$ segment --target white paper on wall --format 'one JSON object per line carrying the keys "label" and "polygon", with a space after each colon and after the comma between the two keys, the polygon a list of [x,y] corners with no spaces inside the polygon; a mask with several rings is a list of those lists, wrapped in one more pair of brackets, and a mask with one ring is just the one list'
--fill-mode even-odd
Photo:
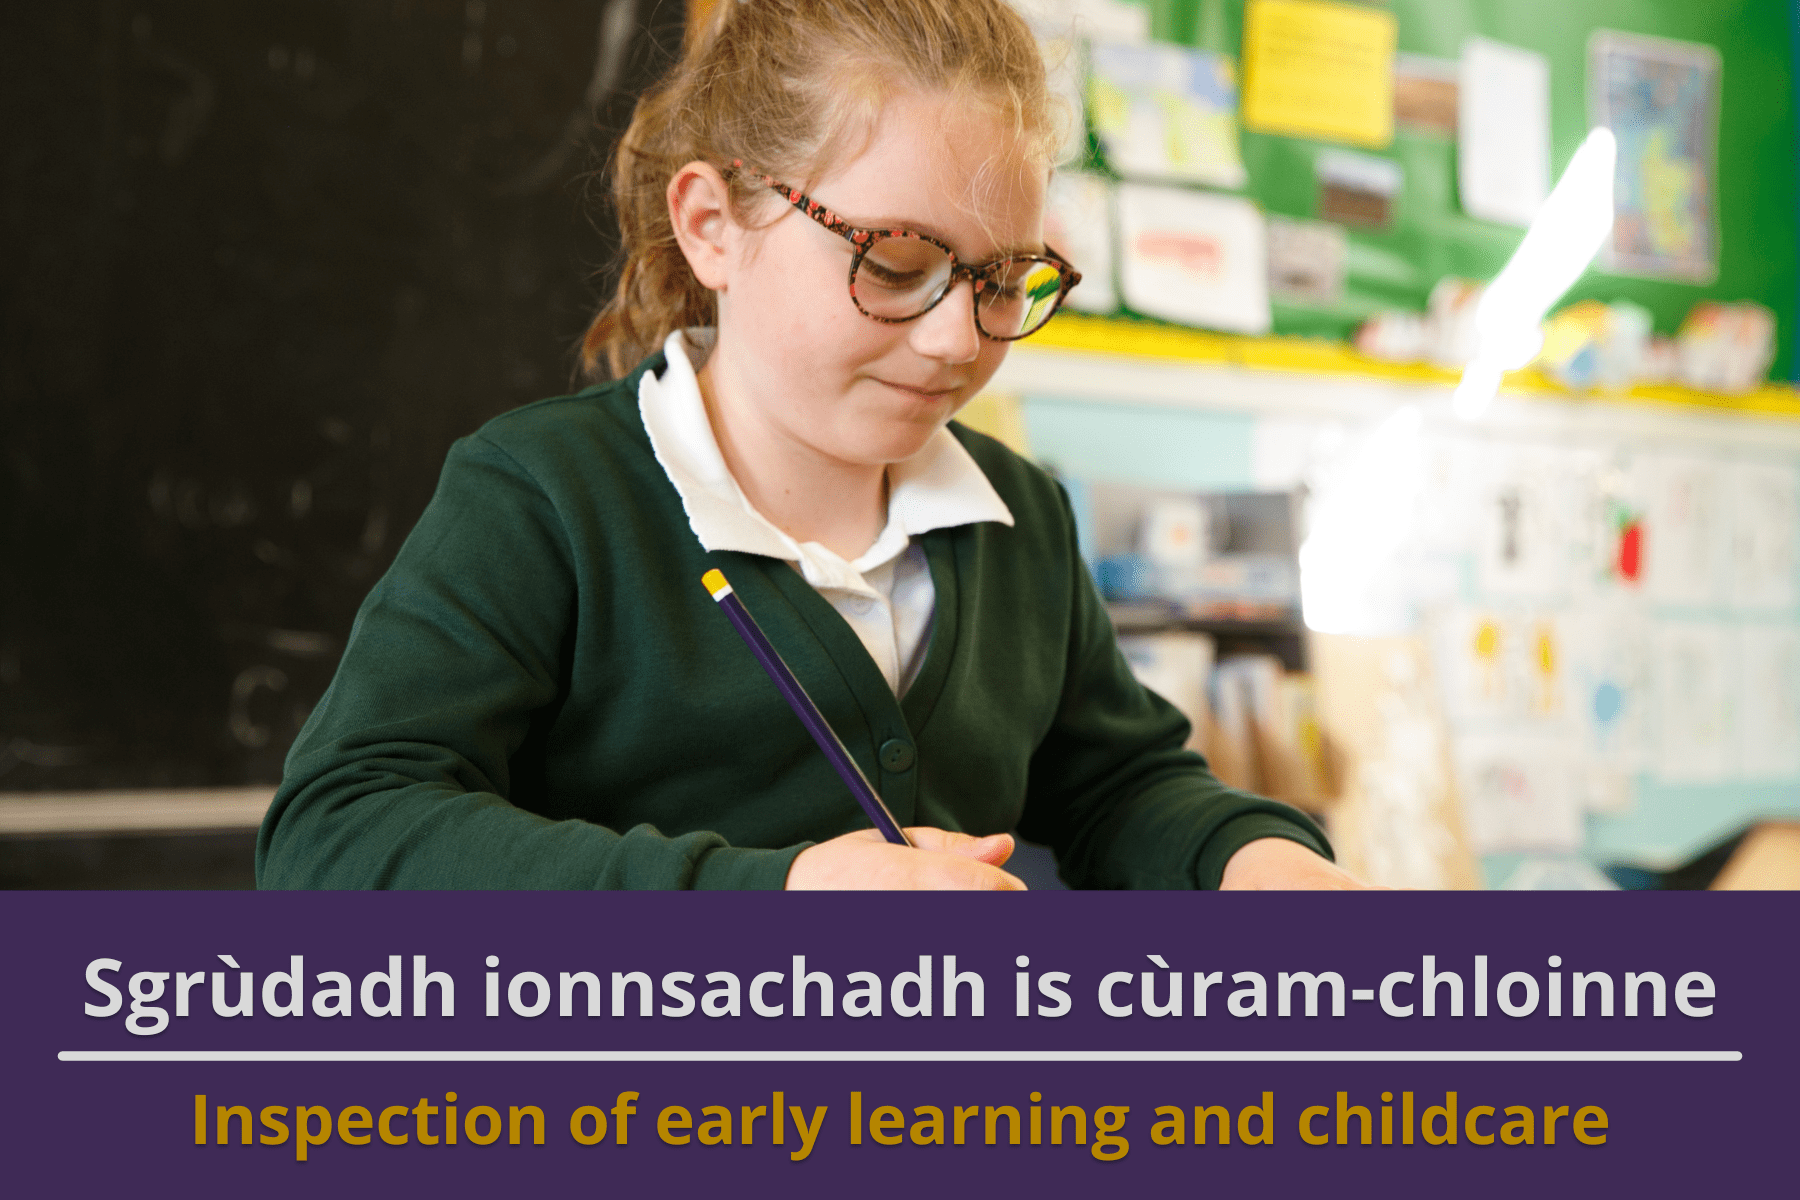
{"label": "white paper on wall", "polygon": [[1790,624],[1752,624],[1737,628],[1741,684],[1737,709],[1738,756],[1742,775],[1749,779],[1791,779],[1800,775],[1800,628]]}
{"label": "white paper on wall", "polygon": [[1050,181],[1045,214],[1045,242],[1058,253],[1066,256],[1082,275],[1081,283],[1069,293],[1065,306],[1081,312],[1112,313],[1119,305],[1114,279],[1112,183],[1099,176],[1078,172],[1057,171]]}
{"label": "white paper on wall", "polygon": [[1572,585],[1572,540],[1581,520],[1569,455],[1541,449],[1512,449],[1490,444],[1476,502],[1479,589],[1483,597],[1545,600],[1568,594]]}
{"label": "white paper on wall", "polygon": [[1796,573],[1800,571],[1800,508],[1794,467],[1767,463],[1737,462],[1725,468],[1731,533],[1729,545],[1730,567],[1729,598],[1734,608],[1746,611],[1790,611],[1796,606]]}
{"label": "white paper on wall", "polygon": [[1463,209],[1481,219],[1527,227],[1550,190],[1549,61],[1542,54],[1482,38],[1470,38],[1463,45],[1459,77],[1458,132],[1458,184]]}
{"label": "white paper on wall", "polygon": [[1576,579],[1585,585],[1579,591],[1612,598],[1642,598],[1644,587],[1644,555],[1647,532],[1649,479],[1647,472],[1633,468],[1624,452],[1590,454],[1585,472],[1585,520],[1578,550],[1581,562]]}
{"label": "white paper on wall", "polygon": [[1584,835],[1582,769],[1575,747],[1557,734],[1459,734],[1453,738],[1453,751],[1472,849],[1481,854],[1515,851],[1571,851],[1579,848]]}
{"label": "white paper on wall", "polygon": [[1665,783],[1716,784],[1733,777],[1737,747],[1733,680],[1738,652],[1731,627],[1719,623],[1666,621],[1656,627],[1654,645],[1656,770]]}
{"label": "white paper on wall", "polygon": [[1568,659],[1569,638],[1564,617],[1550,612],[1528,613],[1504,612],[1483,608],[1460,608],[1448,610],[1440,619],[1437,651],[1448,714],[1460,729],[1513,725],[1560,730],[1571,727],[1577,702],[1571,692]]}
{"label": "white paper on wall", "polygon": [[1646,497],[1644,552],[1645,593],[1652,602],[1663,606],[1710,607],[1724,598],[1722,583],[1727,577],[1730,528],[1718,461],[1696,457],[1659,455],[1640,458],[1633,471],[1641,476]]}
{"label": "white paper on wall", "polygon": [[1193,182],[1232,189],[1243,187],[1246,177],[1238,142],[1238,93],[1235,62],[1223,54],[1167,44],[1130,45],[1096,42],[1089,47],[1088,114],[1107,161],[1126,178]]}
{"label": "white paper on wall", "polygon": [[1625,600],[1587,604],[1562,619],[1567,649],[1567,691],[1582,750],[1599,776],[1591,789],[1590,807],[1615,811],[1620,805],[1618,781],[1649,767],[1654,693],[1652,630],[1639,605]]}
{"label": "white paper on wall", "polygon": [[1263,214],[1252,202],[1236,197],[1146,185],[1124,184],[1118,187],[1122,292],[1127,305],[1138,313],[1207,328],[1253,334],[1267,333],[1271,322],[1266,272],[1266,240]]}

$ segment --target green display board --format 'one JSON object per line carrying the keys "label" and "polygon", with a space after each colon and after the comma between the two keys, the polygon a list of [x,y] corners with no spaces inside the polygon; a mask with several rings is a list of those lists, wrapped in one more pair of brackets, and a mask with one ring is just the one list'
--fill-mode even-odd
{"label": "green display board", "polygon": [[[1762,0],[1394,0],[1383,6],[1396,17],[1399,53],[1455,60],[1466,37],[1480,36],[1543,53],[1550,65],[1552,178],[1559,174],[1588,132],[1587,70],[1589,37],[1598,29],[1710,44],[1722,61],[1715,183],[1719,244],[1717,278],[1705,285],[1628,277],[1591,267],[1565,299],[1632,300],[1651,310],[1658,333],[1672,334],[1696,300],[1758,300],[1777,315],[1779,343],[1773,378],[1793,376],[1796,305],[1796,131],[1792,18],[1788,4]],[[1458,204],[1455,137],[1401,127],[1381,155],[1399,164],[1405,177],[1386,228],[1350,230],[1343,299],[1328,308],[1275,304],[1274,332],[1344,339],[1368,314],[1384,309],[1423,309],[1431,287],[1446,274],[1486,280],[1501,270],[1522,236],[1523,230],[1470,217]],[[1243,130],[1242,153],[1249,179],[1243,191],[1273,214],[1311,218],[1319,215],[1315,159],[1328,144]],[[1247,0],[1146,0],[1156,38],[1239,56]]]}

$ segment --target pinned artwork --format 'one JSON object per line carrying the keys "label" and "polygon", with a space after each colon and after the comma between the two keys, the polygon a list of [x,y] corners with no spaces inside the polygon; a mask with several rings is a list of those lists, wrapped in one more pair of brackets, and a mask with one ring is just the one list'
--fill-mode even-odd
{"label": "pinned artwork", "polygon": [[1731,465],[1725,477],[1731,530],[1728,552],[1730,561],[1729,598],[1733,607],[1745,611],[1790,611],[1796,606],[1796,575],[1800,568],[1800,509],[1795,468],[1785,465],[1740,462]]}
{"label": "pinned artwork", "polygon": [[1453,750],[1471,845],[1477,854],[1525,851],[1571,851],[1579,849],[1584,835],[1582,772],[1575,750],[1563,737],[1537,734],[1464,734],[1453,737]]}
{"label": "pinned artwork", "polygon": [[1458,143],[1457,165],[1459,194],[1464,211],[1481,219],[1523,227],[1529,225],[1550,191],[1550,88],[1548,60],[1543,54],[1483,38],[1470,38],[1463,44],[1459,76]]}
{"label": "pinned artwork", "polygon": [[1303,220],[1271,215],[1268,220],[1269,258],[1269,287],[1272,298],[1277,302],[1315,307],[1334,307],[1342,301],[1346,276],[1347,240],[1344,227],[1326,222]]}
{"label": "pinned artwork", "polygon": [[1574,586],[1576,543],[1580,522],[1580,463],[1575,456],[1550,450],[1502,450],[1490,448],[1478,460],[1477,567],[1481,595],[1544,601],[1568,595]]}
{"label": "pinned artwork", "polygon": [[1653,700],[1652,648],[1650,630],[1637,605],[1625,599],[1589,606],[1565,618],[1569,706],[1580,734],[1584,752],[1597,769],[1617,775],[1632,775],[1647,767],[1651,742],[1649,725]]}
{"label": "pinned artwork", "polygon": [[1363,228],[1385,229],[1392,223],[1393,207],[1404,181],[1403,168],[1393,159],[1343,150],[1330,149],[1319,152],[1314,164],[1318,188],[1318,213],[1325,219]]}
{"label": "pinned artwork", "polygon": [[1267,333],[1271,324],[1266,269],[1266,237],[1263,217],[1256,205],[1237,197],[1126,183],[1118,187],[1121,292],[1127,306],[1142,314],[1209,328],[1249,334]]}
{"label": "pinned artwork", "polygon": [[1235,189],[1243,186],[1247,176],[1239,151],[1237,124],[1238,96],[1235,63],[1225,55],[1166,44],[1126,45],[1095,43],[1089,51],[1088,107],[1093,127],[1108,162],[1126,178],[1190,182]]}
{"label": "pinned artwork", "polygon": [[1455,60],[1405,54],[1395,56],[1394,77],[1394,119],[1397,128],[1413,133],[1452,138],[1457,135],[1459,100],[1459,63]]}
{"label": "pinned artwork", "polygon": [[1709,784],[1725,781],[1733,775],[1737,748],[1732,670],[1736,657],[1731,628],[1710,622],[1667,622],[1656,629],[1654,663],[1655,672],[1657,773],[1665,783]]}
{"label": "pinned artwork", "polygon": [[1707,608],[1722,598],[1720,583],[1727,578],[1729,531],[1719,464],[1709,459],[1681,456],[1646,456],[1635,467],[1647,497],[1647,533],[1643,540],[1645,591],[1651,601],[1665,607]]}
{"label": "pinned artwork", "polygon": [[1249,128],[1280,135],[1350,143],[1378,148],[1388,146],[1393,134],[1393,65],[1397,26],[1394,14],[1363,6],[1304,0],[1250,0],[1244,16],[1245,122]]}
{"label": "pinned artwork", "polygon": [[1608,497],[1603,501],[1604,553],[1605,572],[1608,578],[1623,585],[1636,586],[1642,582],[1645,527],[1645,516],[1642,507],[1634,507],[1616,498]]}
{"label": "pinned artwork", "polygon": [[1113,208],[1112,184],[1101,176],[1060,170],[1051,179],[1046,202],[1044,235],[1046,243],[1068,258],[1083,276],[1081,284],[1069,292],[1064,306],[1076,311],[1110,314],[1118,308],[1118,294],[1114,279]]}
{"label": "pinned artwork", "polygon": [[1064,104],[1069,117],[1055,161],[1059,163],[1074,163],[1082,157],[1087,147],[1087,123],[1085,117],[1083,78],[1085,73],[1081,41],[1075,23],[1065,14],[1027,12],[1028,23],[1037,39],[1050,93]]}
{"label": "pinned artwork", "polygon": [[1800,627],[1784,625],[1746,625],[1737,630],[1741,676],[1740,701],[1737,707],[1738,759],[1742,776],[1748,779],[1791,779],[1800,775]]}
{"label": "pinned artwork", "polygon": [[1570,642],[1562,617],[1549,613],[1523,614],[1466,609],[1446,616],[1439,633],[1439,658],[1450,714],[1459,727],[1513,725],[1562,726],[1574,706],[1568,693],[1568,657]]}
{"label": "pinned artwork", "polygon": [[1613,227],[1600,261],[1605,269],[1621,273],[1707,284],[1717,276],[1718,244],[1715,186],[1721,57],[1713,46],[1600,30],[1592,35],[1588,46],[1589,123],[1610,128],[1618,140]]}

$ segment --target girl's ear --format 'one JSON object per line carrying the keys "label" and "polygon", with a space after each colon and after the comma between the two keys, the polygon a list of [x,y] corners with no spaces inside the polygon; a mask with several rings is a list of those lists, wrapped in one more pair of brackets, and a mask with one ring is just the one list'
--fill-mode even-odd
{"label": "girl's ear", "polygon": [[726,291],[738,228],[730,213],[728,185],[718,170],[708,163],[695,160],[680,168],[671,180],[667,192],[671,221],[676,241],[696,278],[703,286],[715,291]]}

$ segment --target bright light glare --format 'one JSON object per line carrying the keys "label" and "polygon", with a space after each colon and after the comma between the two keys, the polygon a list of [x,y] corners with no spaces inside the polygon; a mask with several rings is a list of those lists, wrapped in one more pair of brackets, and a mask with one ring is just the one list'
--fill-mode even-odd
{"label": "bright light glare", "polygon": [[1468,419],[1479,415],[1497,392],[1502,373],[1529,364],[1543,344],[1539,327],[1550,307],[1577,281],[1599,250],[1612,226],[1616,142],[1609,128],[1592,129],[1542,207],[1510,261],[1483,294],[1476,311],[1477,354],[1465,370],[1454,397],[1455,413]]}
{"label": "bright light glare", "polygon": [[1415,404],[1398,408],[1374,430],[1314,498],[1308,536],[1299,551],[1303,615],[1307,627],[1319,632],[1378,636],[1404,632],[1410,617],[1399,595],[1400,578],[1394,563],[1410,536],[1422,482],[1420,439],[1423,411]]}

